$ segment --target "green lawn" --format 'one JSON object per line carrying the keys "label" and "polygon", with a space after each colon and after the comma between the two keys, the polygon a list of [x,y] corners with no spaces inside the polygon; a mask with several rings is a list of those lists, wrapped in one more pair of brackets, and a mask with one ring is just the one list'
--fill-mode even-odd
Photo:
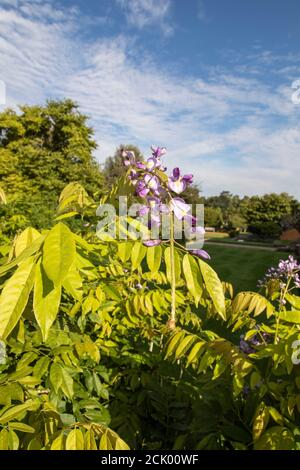
{"label": "green lawn", "polygon": [[209,253],[212,258],[210,262],[211,266],[215,269],[221,279],[221,280],[230,282],[233,284],[235,292],[246,290],[257,290],[257,281],[262,278],[266,270],[271,266],[277,265],[280,259],[285,259],[288,257],[288,253],[259,250],[252,248],[239,248],[218,246],[211,244],[206,244],[205,248]]}

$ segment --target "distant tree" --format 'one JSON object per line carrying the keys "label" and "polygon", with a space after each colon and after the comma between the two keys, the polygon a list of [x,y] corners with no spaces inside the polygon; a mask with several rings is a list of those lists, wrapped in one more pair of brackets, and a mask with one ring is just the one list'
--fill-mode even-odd
{"label": "distant tree", "polygon": [[277,194],[273,193],[262,196],[263,197],[256,196],[249,198],[247,205],[245,206],[244,213],[248,225],[253,225],[262,222],[273,222],[280,224],[283,217],[285,216],[292,215],[297,210],[298,202],[295,198],[286,193]]}
{"label": "distant tree", "polygon": [[108,188],[112,186],[116,181],[116,180],[122,176],[126,174],[126,167],[123,166],[121,154],[123,150],[129,150],[134,152],[137,160],[143,160],[144,158],[139,148],[135,146],[130,144],[120,145],[116,150],[113,156],[109,156],[106,160],[104,164],[103,170],[103,174],[105,179],[105,183]]}
{"label": "distant tree", "polygon": [[233,229],[232,220],[238,216],[242,216],[241,211],[241,200],[238,195],[234,195],[228,191],[223,191],[217,196],[212,196],[205,199],[204,203],[206,207],[217,208],[221,210],[223,224],[223,228],[228,229]]}
{"label": "distant tree", "polygon": [[87,117],[79,112],[77,104],[70,100],[63,101],[49,101],[43,106],[21,106],[19,113],[10,109],[0,113],[0,183],[7,196],[8,202],[6,206],[1,207],[1,211],[10,217],[20,216],[23,224],[31,223],[40,227],[49,226],[53,209],[56,205],[58,196],[64,187],[71,181],[79,181],[90,194],[102,193],[104,186],[103,176],[93,154],[96,144],[93,138],[93,131],[87,124]]}
{"label": "distant tree", "polygon": [[204,222],[206,227],[213,227],[217,228],[221,227],[223,223],[222,212],[220,208],[218,207],[205,207],[204,212]]}

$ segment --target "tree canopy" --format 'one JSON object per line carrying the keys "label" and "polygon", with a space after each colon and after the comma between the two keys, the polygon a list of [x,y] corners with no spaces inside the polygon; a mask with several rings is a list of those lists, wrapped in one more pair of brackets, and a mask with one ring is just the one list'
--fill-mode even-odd
{"label": "tree canopy", "polygon": [[19,112],[11,109],[6,110],[0,114],[0,177],[1,185],[7,196],[8,204],[0,209],[6,213],[6,221],[12,217],[16,220],[17,215],[22,229],[22,220],[41,227],[48,225],[51,211],[56,204],[58,195],[69,182],[80,181],[90,194],[103,193],[104,181],[100,168],[93,155],[96,144],[93,138],[93,129],[87,125],[87,117],[80,112],[77,105],[71,99],[62,101],[49,101],[43,106],[21,106]]}

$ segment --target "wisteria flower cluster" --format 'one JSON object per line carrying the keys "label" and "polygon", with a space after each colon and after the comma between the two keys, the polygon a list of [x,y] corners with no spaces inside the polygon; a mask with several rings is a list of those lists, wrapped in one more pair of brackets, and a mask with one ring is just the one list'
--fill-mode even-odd
{"label": "wisteria flower cluster", "polygon": [[269,342],[271,337],[268,333],[264,332],[261,332],[260,335],[256,334],[252,337],[246,341],[244,338],[244,335],[241,335],[240,338],[239,348],[241,352],[248,355],[256,352],[256,348],[254,347],[260,346]]}
{"label": "wisteria flower cluster", "polygon": [[[160,159],[166,154],[166,148],[151,146],[152,154],[146,161],[138,161],[133,151],[124,150],[121,154],[123,160],[123,164],[128,168],[128,178],[134,186],[136,195],[143,200],[143,204],[139,212],[139,216],[149,215],[149,229],[160,226],[161,222],[161,214],[168,214],[175,217],[179,220],[185,220],[189,222],[194,233],[204,233],[204,228],[197,225],[197,220],[191,213],[191,208],[180,195],[193,181],[193,174],[187,174],[183,175],[178,167],[174,168],[171,176],[166,176],[166,168]],[[202,249],[190,250],[192,254],[205,259],[210,259],[209,253]],[[148,247],[161,244],[163,240],[157,239],[150,239],[143,242]]]}
{"label": "wisteria flower cluster", "polygon": [[294,257],[290,255],[287,260],[280,260],[278,266],[269,268],[264,277],[258,284],[260,287],[265,286],[272,280],[278,280],[280,283],[280,288],[283,289],[286,287],[288,281],[292,281],[293,283],[290,287],[300,288],[300,265]]}

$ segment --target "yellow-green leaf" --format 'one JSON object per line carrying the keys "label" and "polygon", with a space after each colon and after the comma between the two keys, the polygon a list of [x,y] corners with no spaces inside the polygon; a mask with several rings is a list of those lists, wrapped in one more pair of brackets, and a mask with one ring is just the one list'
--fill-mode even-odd
{"label": "yellow-green leaf", "polygon": [[34,258],[29,258],[23,262],[9,280],[8,280],[3,289],[0,298],[0,336],[3,340],[7,337],[16,325],[20,318],[27,304],[29,296],[33,286],[35,270],[35,262]]}
{"label": "yellow-green leaf", "polygon": [[205,283],[206,288],[213,302],[215,308],[218,314],[226,321],[226,310],[224,293],[221,281],[215,271],[205,262],[201,260],[198,260],[200,267],[201,272]]}
{"label": "yellow-green leaf", "polygon": [[26,410],[32,409],[33,405],[34,404],[32,400],[28,400],[26,403],[19,405],[14,406],[5,411],[0,417],[0,424],[3,424],[8,422],[13,419],[17,418],[17,417],[22,415]]}
{"label": "yellow-green leaf", "polygon": [[29,433],[34,433],[35,431],[36,430],[32,427],[24,423],[18,422],[9,422],[9,428],[15,430],[22,432]]}
{"label": "yellow-green leaf", "polygon": [[76,254],[76,249],[75,240],[72,233],[68,227],[61,223],[59,223],[52,228],[46,237],[43,248],[43,260],[42,258],[43,267],[48,278],[56,285],[60,285],[66,277],[72,264],[75,260]]}
{"label": "yellow-green leaf", "polygon": [[40,237],[40,233],[35,229],[32,227],[28,227],[17,237],[14,243],[14,252],[16,258],[37,239]]}
{"label": "yellow-green leaf", "polygon": [[84,440],[84,445],[86,450],[97,450],[97,446],[96,442],[92,428],[85,433]]}
{"label": "yellow-green leaf", "polygon": [[196,260],[190,254],[186,254],[183,259],[182,265],[183,267],[183,272],[186,280],[186,284],[188,289],[194,298],[197,303],[200,299],[202,294],[202,281],[199,266]]}
{"label": "yellow-green leaf", "polygon": [[137,269],[140,265],[144,257],[145,257],[147,248],[139,241],[136,241],[133,246],[131,254],[132,267],[133,269]]}
{"label": "yellow-green leaf", "polygon": [[80,429],[74,429],[72,430],[71,430],[67,437],[66,442],[66,450],[84,450],[84,440],[83,435]]}
{"label": "yellow-green leaf", "polygon": [[161,263],[162,252],[162,248],[159,244],[158,246],[149,247],[147,250],[147,263],[150,271],[152,272],[156,272],[159,270]]}
{"label": "yellow-green leaf", "polygon": [[61,286],[59,285],[55,286],[51,280],[47,276],[40,262],[36,270],[34,290],[33,308],[36,320],[41,330],[44,342],[46,340],[50,329],[57,316],[60,304],[61,296]]}

